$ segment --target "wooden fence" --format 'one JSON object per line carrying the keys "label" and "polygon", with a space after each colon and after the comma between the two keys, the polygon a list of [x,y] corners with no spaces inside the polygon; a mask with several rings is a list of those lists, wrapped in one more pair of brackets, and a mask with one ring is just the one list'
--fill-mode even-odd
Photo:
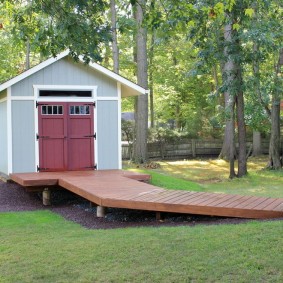
{"label": "wooden fence", "polygon": [[[190,139],[185,142],[183,141],[180,143],[170,143],[166,144],[156,143],[148,143],[148,154],[149,158],[164,159],[171,159],[192,158],[206,156],[218,156],[221,151],[223,140],[202,140]],[[131,147],[126,143],[122,143],[122,159],[127,160],[131,158]],[[262,140],[262,154],[268,154],[269,140]],[[247,150],[251,149],[252,143],[251,141],[247,141]],[[280,147],[283,148],[283,142]]]}

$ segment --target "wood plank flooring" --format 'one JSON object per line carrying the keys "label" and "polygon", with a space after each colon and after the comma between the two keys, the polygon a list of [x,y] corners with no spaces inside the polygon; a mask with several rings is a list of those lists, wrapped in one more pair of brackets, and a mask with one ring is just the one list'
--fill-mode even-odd
{"label": "wood plank flooring", "polygon": [[79,171],[59,172],[27,173],[11,174],[11,179],[23,186],[28,188],[37,187],[48,187],[58,185],[100,206],[109,207],[134,209],[147,210],[161,212],[169,212],[193,214],[233,217],[250,218],[279,218],[283,217],[283,198],[271,198],[214,193],[173,190],[168,190],[156,187],[144,182],[150,179],[149,175],[119,170],[105,170],[101,171]]}

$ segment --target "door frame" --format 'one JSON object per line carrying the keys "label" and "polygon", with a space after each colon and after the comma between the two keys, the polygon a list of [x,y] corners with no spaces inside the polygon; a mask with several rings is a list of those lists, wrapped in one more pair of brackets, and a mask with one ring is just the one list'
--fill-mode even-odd
{"label": "door frame", "polygon": [[[37,170],[37,166],[39,166],[39,140],[37,140],[36,135],[39,131],[38,117],[38,111],[37,102],[43,103],[44,102],[67,102],[90,103],[97,102],[97,86],[92,86],[70,85],[34,85],[34,94],[36,99],[34,101],[34,106],[35,112],[34,110],[35,132],[35,173]],[[80,97],[52,97],[54,96],[46,97],[40,97],[40,90],[50,90],[57,91],[55,90],[76,91],[91,91],[92,94],[91,97],[84,97],[86,98]],[[94,163],[98,163],[97,140],[96,138],[94,141]],[[94,109],[93,113],[94,124],[93,122],[94,129],[94,133],[97,128],[97,111]]]}

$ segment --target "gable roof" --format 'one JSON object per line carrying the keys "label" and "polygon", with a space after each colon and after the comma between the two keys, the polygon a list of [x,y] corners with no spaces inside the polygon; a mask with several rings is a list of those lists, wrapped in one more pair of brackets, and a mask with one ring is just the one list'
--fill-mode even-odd
{"label": "gable roof", "polygon": [[[88,66],[96,71],[100,72],[106,76],[115,80],[121,84],[121,88],[122,96],[124,97],[145,94],[149,91],[140,86],[125,78],[106,68],[96,63],[89,63]],[[69,55],[69,51],[68,50],[58,54],[55,58],[53,57],[48,59],[26,71],[0,85],[0,92],[6,89],[24,79],[28,77],[50,65],[56,62]],[[80,57],[80,61],[83,62],[82,57]]]}

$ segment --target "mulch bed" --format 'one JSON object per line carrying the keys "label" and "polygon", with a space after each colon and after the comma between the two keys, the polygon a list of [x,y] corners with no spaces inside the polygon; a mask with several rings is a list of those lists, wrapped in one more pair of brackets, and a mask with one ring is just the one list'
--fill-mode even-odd
{"label": "mulch bed", "polygon": [[156,214],[153,212],[135,210],[108,208],[106,218],[100,218],[96,217],[96,207],[91,206],[89,202],[65,190],[53,191],[51,197],[52,205],[47,207],[42,205],[41,194],[37,193],[27,193],[24,188],[17,184],[13,183],[7,183],[0,181],[0,212],[24,211],[43,210],[47,209],[61,215],[66,219],[77,223],[89,229],[106,229],[117,228],[149,226],[159,227],[164,226],[178,226],[182,225],[193,226],[201,224],[204,225],[229,224],[236,224],[251,221],[246,219],[232,218],[217,217],[193,215],[187,215],[167,213],[162,214],[164,220],[158,221],[156,219]]}

